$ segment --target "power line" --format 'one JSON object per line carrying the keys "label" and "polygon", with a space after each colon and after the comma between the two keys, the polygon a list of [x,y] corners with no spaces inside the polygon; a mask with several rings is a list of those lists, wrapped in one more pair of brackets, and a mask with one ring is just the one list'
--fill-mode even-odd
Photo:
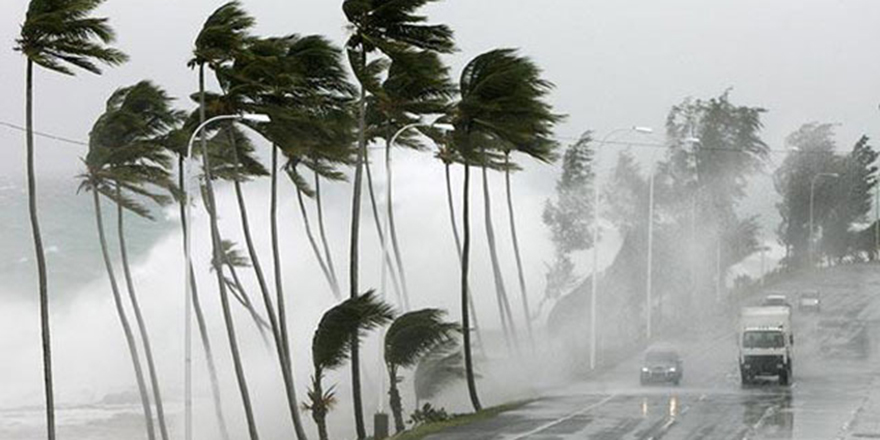
{"label": "power line", "polygon": [[[59,136],[47,133],[37,131],[33,131],[34,135],[49,139],[55,140],[61,142],[77,145],[84,146],[88,146],[88,143]],[[2,121],[0,121],[0,125],[23,132],[27,131],[25,127],[22,127],[18,125]]]}

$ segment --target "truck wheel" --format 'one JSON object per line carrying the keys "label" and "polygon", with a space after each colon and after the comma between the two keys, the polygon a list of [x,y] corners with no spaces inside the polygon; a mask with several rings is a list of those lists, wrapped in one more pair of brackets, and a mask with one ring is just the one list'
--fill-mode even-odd
{"label": "truck wheel", "polygon": [[751,382],[751,378],[745,371],[741,371],[741,382],[743,387],[748,386]]}
{"label": "truck wheel", "polygon": [[789,384],[789,375],[787,367],[786,368],[779,372],[779,385],[784,386],[788,386]]}

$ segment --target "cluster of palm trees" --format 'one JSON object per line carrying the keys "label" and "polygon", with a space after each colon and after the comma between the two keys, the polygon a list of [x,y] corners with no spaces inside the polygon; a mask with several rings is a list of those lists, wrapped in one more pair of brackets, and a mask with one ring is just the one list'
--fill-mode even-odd
{"label": "cluster of palm trees", "polygon": [[[366,438],[361,396],[359,346],[364,332],[391,323],[385,339],[384,356],[391,382],[390,401],[397,430],[404,429],[402,402],[398,388],[399,370],[416,366],[423,359],[454,350],[460,332],[469,396],[475,410],[481,409],[475,378],[471,334],[476,324],[469,284],[471,246],[470,203],[471,167],[481,168],[485,216],[499,311],[508,347],[518,351],[517,332],[500,267],[492,224],[488,170],[503,170],[525,320],[531,339],[531,327],[510,191],[511,155],[518,152],[541,161],[554,160],[553,126],[559,119],[544,99],[552,87],[531,60],[510,49],[495,49],[469,61],[456,84],[440,57],[456,50],[450,27],[430,23],[418,11],[433,0],[343,0],[342,5],[351,35],[342,49],[320,35],[261,37],[251,34],[254,22],[237,0],[226,3],[209,16],[198,35],[189,66],[198,71],[197,109],[191,113],[173,109],[173,100],[158,86],[146,80],[114,92],[92,129],[79,189],[92,193],[98,234],[115,304],[131,356],[145,416],[148,439],[156,439],[153,408],[159,436],[167,440],[169,436],[148,330],[141,311],[126,252],[124,220],[128,213],[151,219],[152,205],[179,204],[184,244],[190,234],[184,213],[195,200],[186,190],[185,168],[190,155],[187,140],[197,135],[202,202],[209,217],[212,249],[211,269],[215,277],[230,351],[250,438],[259,438],[233,317],[232,300],[240,304],[275,351],[297,439],[306,439],[297,401],[278,239],[278,180],[280,171],[293,183],[311,249],[336,300],[342,300],[342,291],[326,236],[321,199],[321,181],[344,181],[348,167],[353,167],[348,298],[325,314],[313,338],[313,377],[307,403],[322,439],[327,439],[325,417],[334,400],[333,391],[322,384],[323,374],[350,361],[355,428],[358,438]],[[446,169],[448,206],[461,265],[461,325],[445,322],[437,309],[410,310],[410,292],[391,202],[391,160],[393,146],[426,150],[429,138]],[[32,110],[33,65],[72,76],[75,67],[100,74],[99,63],[111,66],[123,63],[127,56],[110,46],[115,36],[106,19],[91,16],[103,0],[31,0],[17,47],[27,58],[27,106],[28,190],[39,277],[48,432],[50,440],[55,436],[47,278],[36,207]],[[359,287],[359,244],[362,189],[365,175],[373,215],[402,315],[395,320],[391,306]],[[267,177],[271,180],[270,219],[272,268],[265,270],[253,240],[243,188],[249,181]],[[221,405],[217,374],[193,265],[186,269],[199,336],[206,356],[217,421],[223,438],[230,439]],[[214,184],[217,180],[232,183],[245,243],[246,257],[219,229]],[[116,205],[119,247],[128,298],[137,326],[134,332],[116,278],[101,213],[103,198]],[[371,143],[384,143],[387,175],[387,230],[381,225],[367,149]],[[450,172],[451,166],[463,167],[461,238],[456,220]],[[252,140],[237,124],[243,125],[271,144],[271,164],[268,169],[259,160]],[[258,311],[240,278],[240,270],[252,270],[264,310]],[[314,198],[317,213],[318,239],[312,229],[305,198]],[[209,91],[205,85],[208,72],[214,75],[221,90]],[[235,119],[244,114],[267,115],[264,122]],[[230,118],[195,132],[216,115]],[[146,375],[139,351],[143,349]],[[356,80],[349,83],[348,69]]]}

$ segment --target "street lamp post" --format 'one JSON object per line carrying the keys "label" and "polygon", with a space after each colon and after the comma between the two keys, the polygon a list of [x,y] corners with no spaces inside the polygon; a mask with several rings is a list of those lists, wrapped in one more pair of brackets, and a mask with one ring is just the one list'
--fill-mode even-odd
{"label": "street lamp post", "polygon": [[[194,141],[206,127],[213,123],[223,120],[262,122],[269,122],[268,116],[255,114],[245,114],[241,115],[222,115],[213,117],[200,124],[193,132],[188,143],[185,158],[185,165],[181,171],[184,184],[180,189],[183,193],[185,223],[188,228],[184,242],[185,262],[185,354],[184,367],[185,383],[184,387],[185,419],[185,436],[186,440],[192,439],[192,314],[192,274],[191,240],[193,228],[190,220],[191,216],[189,184],[186,179],[190,174],[190,160]],[[204,150],[203,155],[208,154]]]}
{"label": "street lamp post", "polygon": [[838,178],[840,174],[836,173],[821,172],[814,175],[811,181],[810,190],[809,213],[808,249],[809,261],[811,269],[814,265],[814,241],[813,237],[814,231],[814,200],[815,186],[819,178],[823,177],[834,178]]}
{"label": "street lamp post", "polygon": [[[595,369],[596,365],[597,327],[597,304],[598,282],[598,245],[599,215],[600,207],[599,203],[598,172],[594,172],[593,192],[594,197],[593,240],[593,256],[591,280],[592,282],[592,288],[590,306],[590,352],[589,361],[591,370]],[[597,148],[597,157],[602,146],[604,146],[613,135],[624,132],[633,132],[649,134],[654,132],[651,128],[645,127],[633,126],[612,130],[602,139]]]}

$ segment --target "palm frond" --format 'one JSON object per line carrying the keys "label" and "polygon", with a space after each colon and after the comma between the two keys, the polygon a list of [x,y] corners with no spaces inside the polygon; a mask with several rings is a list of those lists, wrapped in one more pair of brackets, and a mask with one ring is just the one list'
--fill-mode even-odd
{"label": "palm frond", "polygon": [[465,378],[465,369],[462,355],[460,351],[453,351],[456,347],[437,347],[434,352],[424,357],[415,370],[413,383],[417,400],[428,400],[434,398],[445,388],[457,381]]}
{"label": "palm frond", "polygon": [[15,49],[21,52],[33,62],[50,70],[69,75],[74,75],[73,66],[97,74],[102,73],[98,63],[112,66],[124,63],[128,59],[124,53],[107,45],[114,41],[115,35],[106,18],[94,18],[89,16],[104,0],[31,0]]}
{"label": "palm frond", "polygon": [[370,290],[362,295],[347,300],[327,311],[322,318],[314,335],[312,343],[312,356],[316,371],[324,371],[338,368],[349,358],[353,342],[361,340],[365,332],[386,324],[393,319],[393,311],[391,306],[378,299],[374,291]]}
{"label": "palm frond", "polygon": [[196,39],[192,58],[189,63],[191,67],[202,64],[218,65],[231,59],[235,52],[240,50],[249,37],[249,32],[255,23],[254,19],[245,12],[240,1],[236,0],[223,5],[212,13],[206,21]]}
{"label": "palm frond", "polygon": [[424,309],[407,313],[400,316],[391,324],[386,334],[384,344],[384,356],[386,364],[407,368],[413,366],[424,356],[437,347],[448,343],[453,340],[460,328],[457,324],[442,321],[446,312],[438,309]]}

